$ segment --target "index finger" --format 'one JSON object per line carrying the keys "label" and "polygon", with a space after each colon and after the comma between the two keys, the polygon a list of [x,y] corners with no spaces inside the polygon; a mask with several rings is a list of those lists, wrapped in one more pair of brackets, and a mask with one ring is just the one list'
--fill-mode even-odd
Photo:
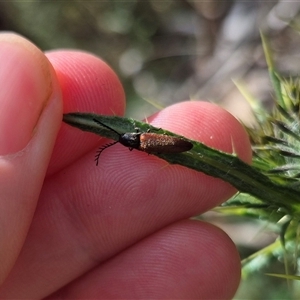
{"label": "index finger", "polygon": [[[120,81],[114,71],[103,61],[97,57],[88,53],[76,51],[53,51],[46,54],[56,72],[63,96],[64,106],[64,113],[69,112],[92,112],[100,114],[115,115],[123,116],[125,109],[125,96],[123,88]],[[93,134],[84,133],[63,123],[59,132],[47,173],[50,175],[60,170],[74,161],[95,147],[99,143],[100,137]]]}

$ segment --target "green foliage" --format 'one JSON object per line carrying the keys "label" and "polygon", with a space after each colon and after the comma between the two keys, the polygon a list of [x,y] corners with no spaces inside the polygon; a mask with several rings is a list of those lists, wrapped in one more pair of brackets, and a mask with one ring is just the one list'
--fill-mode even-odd
{"label": "green foliage", "polygon": [[[255,100],[252,96],[248,94],[243,85],[238,84],[239,88],[251,106],[256,120],[256,126],[253,128],[246,128],[249,134],[252,143],[253,155],[253,167],[262,174],[269,177],[274,182],[279,183],[285,187],[291,187],[297,191],[294,196],[299,198],[300,174],[300,100],[300,85],[299,78],[294,78],[285,79],[280,76],[276,70],[271,54],[271,50],[265,37],[262,34],[262,40],[271,80],[274,92],[274,107],[272,112],[270,113]],[[285,274],[279,274],[275,275],[282,278],[299,280],[299,277],[292,275],[298,271],[299,223],[299,205],[295,205],[290,211],[282,210],[282,206],[275,202],[269,207],[263,205],[258,207],[258,201],[263,201],[263,196],[258,198],[254,198],[247,194],[241,193],[225,203],[224,208],[233,208],[230,212],[233,215],[241,215],[240,207],[244,207],[242,215],[246,215],[256,219],[263,219],[272,224],[277,225],[278,239],[268,246],[253,254],[243,261],[243,274],[248,275],[263,268],[264,265],[269,265],[273,258],[285,261]],[[282,201],[289,203],[291,199],[282,195]],[[262,196],[266,192],[263,187],[260,191]]]}

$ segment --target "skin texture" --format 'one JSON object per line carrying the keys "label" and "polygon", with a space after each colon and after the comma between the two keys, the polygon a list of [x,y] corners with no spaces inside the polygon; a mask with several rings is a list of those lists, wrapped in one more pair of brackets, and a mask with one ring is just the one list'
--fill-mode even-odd
{"label": "skin texture", "polygon": [[[225,182],[180,166],[170,165],[154,156],[140,151],[131,151],[118,143],[102,153],[97,168],[93,161],[97,147],[108,143],[106,139],[79,130],[62,123],[62,113],[76,111],[123,115],[125,108],[125,96],[121,83],[111,68],[100,59],[90,54],[77,51],[54,51],[44,54],[26,39],[13,34],[0,34],[1,81],[0,98],[0,246],[0,299],[133,299],[171,299],[229,299],[233,297],[240,281],[240,265],[238,253],[233,243],[225,233],[211,224],[189,220],[190,217],[206,211],[223,202],[235,193],[235,189]],[[218,106],[205,102],[187,101],[169,107],[148,118],[150,123],[230,153],[235,152],[247,163],[251,160],[250,144],[245,131],[236,119]]]}

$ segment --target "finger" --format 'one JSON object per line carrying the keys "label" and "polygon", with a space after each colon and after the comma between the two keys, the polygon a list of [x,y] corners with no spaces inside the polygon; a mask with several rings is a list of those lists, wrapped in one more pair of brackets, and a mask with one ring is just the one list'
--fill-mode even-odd
{"label": "finger", "polygon": [[[90,54],[77,51],[53,51],[46,54],[55,70],[62,90],[64,102],[64,112],[92,112],[100,114],[115,115],[123,115],[125,107],[125,95],[121,84],[118,78],[114,72],[108,65],[98,58]],[[79,131],[63,123],[59,133],[47,173],[49,176],[71,163],[95,147],[99,143],[100,137],[93,134],[88,134]]]}
{"label": "finger", "polygon": [[[2,290],[2,295],[17,299],[20,291],[29,298],[45,296],[94,267],[100,262],[108,259],[148,235],[176,221],[201,213],[223,201],[236,191],[229,185],[219,180],[180,166],[170,166],[165,161],[138,151],[131,151],[120,145],[116,145],[108,150],[102,158],[98,168],[91,164],[91,152],[46,181],[30,232],[18,262]],[[202,133],[205,141],[214,140],[221,150],[232,152],[232,145],[241,144],[234,149],[245,159],[250,160],[250,146],[248,138],[242,126],[228,113],[214,105],[186,102],[166,109],[156,116],[157,125],[171,129],[169,119],[181,120],[186,118],[188,109],[194,116],[181,124],[179,133],[186,134],[201,140]],[[217,127],[206,125],[206,130],[195,130],[209,110],[224,131],[222,138],[209,139],[215,136]],[[36,285],[29,285],[33,280]],[[217,142],[219,139],[224,145]],[[11,294],[13,290],[16,294]]]}
{"label": "finger", "polygon": [[232,299],[239,283],[240,275],[240,264],[239,255],[233,243],[225,233],[212,225],[196,221],[180,221],[161,230],[131,247],[113,259],[101,265],[46,299],[159,299]]}
{"label": "finger", "polygon": [[170,106],[166,109],[159,112],[147,119],[153,125],[158,127],[162,126],[166,129],[173,131],[188,138],[201,141],[206,145],[213,148],[218,149],[231,154],[236,154],[243,160],[247,162],[251,162],[252,152],[251,147],[247,133],[241,124],[230,114],[218,105],[207,102],[189,101]]}
{"label": "finger", "polygon": [[0,95],[0,162],[1,168],[0,197],[0,242],[1,246],[0,255],[1,264],[0,273],[0,284],[4,280],[14,263],[21,249],[31,222],[57,133],[61,122],[62,112],[62,105],[60,91],[53,71],[48,61],[40,50],[28,41],[21,37],[13,34],[0,34],[0,58],[1,62],[0,79],[1,84]]}

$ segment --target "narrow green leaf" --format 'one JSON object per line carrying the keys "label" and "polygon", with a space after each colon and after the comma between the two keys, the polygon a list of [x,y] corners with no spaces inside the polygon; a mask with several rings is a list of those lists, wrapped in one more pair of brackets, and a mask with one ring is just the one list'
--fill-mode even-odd
{"label": "narrow green leaf", "polygon": [[[209,147],[197,141],[188,140],[193,144],[193,148],[189,151],[181,153],[163,153],[165,154],[153,153],[153,154],[167,161],[172,164],[178,164],[198,171],[214,177],[220,178],[230,183],[240,191],[254,196],[271,205],[275,204],[288,213],[293,211],[293,215],[300,216],[300,208],[299,189],[282,185],[274,182],[269,178],[239,159],[236,155],[232,155]],[[63,120],[67,123],[82,130],[91,132],[118,141],[118,136],[113,132],[103,127],[94,121],[94,118],[120,133],[130,132],[135,132],[136,127],[143,132],[149,130],[156,133],[179,137],[178,135],[162,129],[151,126],[150,124],[144,123],[131,119],[114,116],[106,116],[87,113],[72,113],[64,115]]]}
{"label": "narrow green leaf", "polygon": [[266,57],[266,61],[268,66],[269,74],[275,93],[277,100],[277,101],[281,106],[285,108],[285,103],[282,95],[281,86],[281,82],[280,77],[277,73],[275,69],[275,66],[274,61],[272,55],[272,51],[266,38],[262,32],[260,32],[261,34],[261,38],[265,56]]}

